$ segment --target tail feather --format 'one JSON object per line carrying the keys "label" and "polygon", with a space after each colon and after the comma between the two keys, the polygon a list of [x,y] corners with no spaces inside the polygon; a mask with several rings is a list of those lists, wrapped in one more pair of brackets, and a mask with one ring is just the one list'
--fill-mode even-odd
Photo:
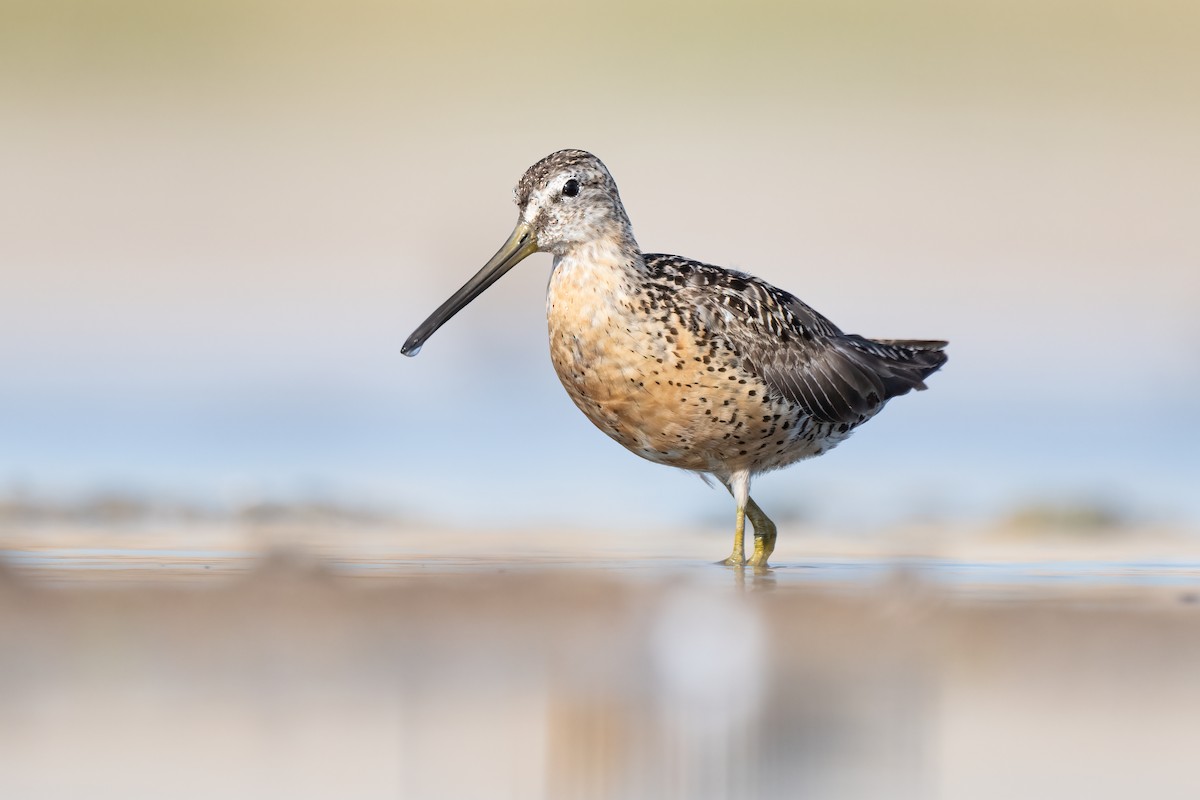
{"label": "tail feather", "polygon": [[883,339],[873,339],[875,343],[887,346],[899,347],[907,349],[940,351],[947,347],[950,342],[943,340],[905,340]]}
{"label": "tail feather", "polygon": [[927,388],[923,380],[946,364],[948,357],[944,350],[949,342],[940,340],[875,340],[855,335],[849,335],[844,338],[853,348],[855,355],[882,380],[887,398],[903,395],[913,389],[920,390]]}

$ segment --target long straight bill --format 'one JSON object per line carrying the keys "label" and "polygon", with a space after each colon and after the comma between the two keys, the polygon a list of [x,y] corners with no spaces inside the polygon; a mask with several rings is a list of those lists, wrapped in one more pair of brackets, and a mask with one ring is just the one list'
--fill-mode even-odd
{"label": "long straight bill", "polygon": [[400,352],[407,356],[416,356],[427,339],[445,323],[523,259],[537,251],[538,247],[533,231],[522,220],[516,227],[507,241],[485,266],[426,319],[405,342]]}

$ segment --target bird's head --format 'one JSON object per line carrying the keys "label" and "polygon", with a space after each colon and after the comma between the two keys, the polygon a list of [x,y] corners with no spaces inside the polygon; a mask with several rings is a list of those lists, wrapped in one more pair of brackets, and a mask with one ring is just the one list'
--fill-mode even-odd
{"label": "bird's head", "polygon": [[549,252],[562,257],[575,248],[595,243],[609,242],[616,247],[635,248],[628,218],[620,199],[615,181],[602,162],[595,156],[583,150],[568,149],[552,153],[526,170],[514,192],[519,211],[518,222],[508,240],[486,265],[415,330],[401,349],[405,355],[415,356],[425,341],[441,326],[523,259],[536,252]]}
{"label": "bird's head", "polygon": [[616,184],[606,167],[596,156],[581,150],[561,150],[544,158],[526,170],[514,191],[514,196],[520,212],[518,228],[526,227],[536,241],[538,251],[564,255],[576,246],[607,239],[620,240],[629,233],[629,220],[620,199]]}

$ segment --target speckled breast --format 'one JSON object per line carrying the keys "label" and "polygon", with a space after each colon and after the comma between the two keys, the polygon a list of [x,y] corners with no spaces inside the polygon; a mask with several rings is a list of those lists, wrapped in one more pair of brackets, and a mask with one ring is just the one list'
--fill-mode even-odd
{"label": "speckled breast", "polygon": [[696,325],[690,311],[653,299],[633,276],[619,269],[563,259],[552,274],[546,301],[551,359],[559,377],[573,401],[596,426],[631,451],[658,463],[725,476],[742,468],[756,472],[776,468],[821,452],[845,437],[827,425],[814,426],[802,410],[782,398],[771,395],[759,379],[741,369],[739,357]]}

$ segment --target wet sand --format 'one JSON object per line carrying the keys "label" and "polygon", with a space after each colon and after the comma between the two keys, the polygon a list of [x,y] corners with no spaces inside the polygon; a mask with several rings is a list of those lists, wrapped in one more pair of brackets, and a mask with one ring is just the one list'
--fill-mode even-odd
{"label": "wet sand", "polygon": [[996,535],[914,530],[870,537],[796,536],[781,545],[777,567],[766,574],[712,566],[728,545],[723,534],[456,533],[434,531],[218,528],[8,531],[0,541],[0,797],[829,798],[1200,797],[1200,545],[1189,535],[1158,532],[1108,536]]}

